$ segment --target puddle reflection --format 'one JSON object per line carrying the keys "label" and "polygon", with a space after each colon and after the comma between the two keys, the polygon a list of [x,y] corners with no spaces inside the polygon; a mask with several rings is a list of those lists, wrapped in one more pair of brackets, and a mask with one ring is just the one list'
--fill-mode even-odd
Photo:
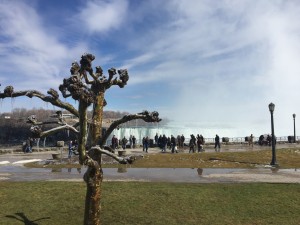
{"label": "puddle reflection", "polygon": [[52,168],[51,172],[54,173],[58,173],[62,172],[62,168]]}
{"label": "puddle reflection", "polygon": [[198,168],[197,171],[198,175],[201,176],[202,176],[203,172],[203,169],[202,168]]}
{"label": "puddle reflection", "polygon": [[[296,169],[263,168],[249,169],[239,169],[217,168],[132,168],[124,166],[121,166],[117,168],[103,168],[104,178],[108,180],[134,180],[170,182],[210,182],[212,181],[209,175],[218,174],[220,175],[225,174],[237,173],[254,174],[262,174],[260,173],[278,175],[293,174],[296,178],[300,175],[300,171]],[[0,173],[7,173],[11,174],[10,179],[15,180],[39,180],[62,179],[82,179],[82,173],[85,173],[86,169],[85,167],[79,168],[55,168],[51,169],[43,168],[31,168],[11,166],[0,166]]]}
{"label": "puddle reflection", "polygon": [[118,167],[117,170],[118,173],[126,173],[127,172],[127,168],[125,167]]}

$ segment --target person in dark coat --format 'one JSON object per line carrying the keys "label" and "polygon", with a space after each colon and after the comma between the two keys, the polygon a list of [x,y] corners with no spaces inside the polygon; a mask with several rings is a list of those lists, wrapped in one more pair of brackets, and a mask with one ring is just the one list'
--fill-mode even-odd
{"label": "person in dark coat", "polygon": [[[215,151],[220,151],[220,139],[218,135],[216,133],[215,142]],[[218,146],[218,150],[217,148]]]}
{"label": "person in dark coat", "polygon": [[[172,134],[171,136],[171,141],[170,139],[171,143],[171,152],[174,153],[175,151],[176,143],[176,139]],[[176,151],[177,153],[177,150]]]}
{"label": "person in dark coat", "polygon": [[124,135],[124,138],[122,140],[122,147],[124,151],[126,149],[126,145],[128,141],[125,137]]}
{"label": "person in dark coat", "polygon": [[184,147],[184,143],[185,139],[184,135],[182,133],[181,138],[180,147]]}
{"label": "person in dark coat", "polygon": [[144,150],[147,154],[148,153],[149,141],[148,135],[147,137],[144,137],[143,140],[143,152]]}
{"label": "person in dark coat", "polygon": [[157,144],[158,146],[158,137],[159,139],[157,132],[154,138],[156,146]]}
{"label": "person in dark coat", "polygon": [[112,145],[112,148],[114,152],[117,147],[118,145],[118,140],[114,134],[111,141]]}
{"label": "person in dark coat", "polygon": [[68,150],[68,158],[70,159],[72,157],[73,151],[73,142],[71,141],[69,141]]}
{"label": "person in dark coat", "polygon": [[28,153],[32,153],[32,150],[33,142],[31,138],[28,138],[26,141],[25,154],[27,152]]}
{"label": "person in dark coat", "polygon": [[135,136],[132,136],[132,140],[133,148],[137,147],[136,146],[136,140]]}
{"label": "person in dark coat", "polygon": [[195,136],[193,134],[189,136],[191,137],[190,140],[189,144],[190,150],[189,148],[189,153],[192,152],[194,153],[195,152],[196,140]]}
{"label": "person in dark coat", "polygon": [[202,151],[203,149],[203,137],[202,139],[201,135],[198,134],[197,137],[197,145],[198,153]]}
{"label": "person in dark coat", "polygon": [[167,140],[167,138],[164,134],[162,137],[161,144],[162,148],[162,152],[166,152]]}

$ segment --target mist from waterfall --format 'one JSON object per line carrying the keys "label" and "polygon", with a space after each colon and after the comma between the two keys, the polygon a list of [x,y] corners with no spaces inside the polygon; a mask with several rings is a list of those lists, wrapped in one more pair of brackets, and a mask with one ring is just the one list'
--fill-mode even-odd
{"label": "mist from waterfall", "polygon": [[152,126],[144,127],[123,127],[114,130],[111,136],[107,141],[110,141],[113,134],[119,139],[126,137],[128,140],[131,135],[135,136],[137,140],[137,144],[141,144],[142,138],[148,136],[150,140],[154,138],[156,134],[161,135],[166,135],[168,138],[172,135],[176,137],[179,135],[184,135],[187,140],[189,139],[191,134],[198,135],[196,134],[201,134],[208,140],[214,141],[213,140],[216,134],[217,134],[221,137],[238,138],[242,139],[247,136],[248,136],[252,133],[257,137],[262,134],[268,133],[268,130],[262,133],[258,133],[250,130],[246,127],[241,127],[237,128],[233,126],[216,124],[212,124],[208,125],[193,123],[195,124],[177,124],[174,122],[169,123],[171,124],[161,126],[158,124]]}

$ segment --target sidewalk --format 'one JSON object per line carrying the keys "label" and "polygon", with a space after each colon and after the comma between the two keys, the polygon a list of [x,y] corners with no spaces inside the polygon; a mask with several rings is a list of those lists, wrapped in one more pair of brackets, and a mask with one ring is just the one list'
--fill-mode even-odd
{"label": "sidewalk", "polygon": [[[256,151],[260,150],[271,149],[271,146],[262,146],[255,144],[253,148],[246,143],[239,143],[235,144],[231,143],[224,144],[226,143],[221,143],[221,152],[224,151],[228,151],[232,152],[239,151],[247,151],[251,150]],[[22,150],[22,146],[21,145],[19,146],[6,147],[6,148],[0,146],[0,155],[4,154],[13,153],[22,153],[24,154]],[[47,152],[60,151],[60,148],[56,147],[48,147],[42,148],[44,147],[37,148],[35,145],[33,148],[33,152],[42,152],[40,153]],[[280,143],[276,145],[276,148],[300,148],[300,143]],[[126,152],[127,154],[138,153],[143,153],[143,151],[142,146],[138,146],[135,148],[126,148]],[[205,151],[208,152],[214,151],[214,145],[212,144],[205,144],[204,147]],[[148,148],[148,153],[159,153],[161,152],[160,148],[156,147]],[[181,152],[189,152],[189,147],[185,145],[184,149],[181,148],[177,149]],[[64,145],[63,150],[63,152],[68,151],[68,147]],[[167,149],[167,153],[170,153],[171,151],[168,147]],[[197,152],[197,147],[195,147],[195,152]],[[119,149],[122,150],[121,146]]]}

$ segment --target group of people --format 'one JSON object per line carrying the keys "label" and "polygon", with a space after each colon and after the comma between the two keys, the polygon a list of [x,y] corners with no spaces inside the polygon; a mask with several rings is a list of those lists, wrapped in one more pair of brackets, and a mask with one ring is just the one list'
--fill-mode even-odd
{"label": "group of people", "polygon": [[[157,136],[159,135],[157,133],[154,138],[156,145],[162,149],[162,152],[165,152],[167,147],[169,147],[170,148],[172,153],[177,152],[177,147],[182,148],[185,146],[185,137],[182,133],[181,137],[179,134],[176,139],[172,134],[171,137],[167,137],[164,135]],[[206,151],[204,149],[205,139],[202,134],[196,136],[193,134],[191,134],[188,146],[189,148],[189,153],[195,153],[197,148],[198,153]],[[220,138],[216,133],[215,140],[215,145],[214,147],[216,152],[219,152],[221,147],[220,142]]]}
{"label": "group of people", "polygon": [[203,147],[203,146],[205,142],[204,138],[201,134],[200,136],[198,133],[196,138],[193,134],[189,136],[192,138],[190,138],[189,147],[189,153],[193,152],[194,154],[195,152],[195,148],[197,145],[197,149],[198,153],[201,152],[205,151]]}
{"label": "group of people", "polygon": [[[161,135],[155,134],[154,139],[154,144],[161,149],[162,152],[166,152],[169,148],[171,151],[171,153],[178,153],[178,149],[185,147],[183,146],[189,147],[189,153],[202,152],[206,151],[204,150],[205,139],[202,134],[197,134],[197,136],[191,134],[188,144],[185,143],[186,139],[183,134],[176,137],[172,134],[169,138],[165,134]],[[125,151],[129,141],[129,148],[135,148],[137,139],[131,134],[128,141],[125,135],[120,141],[114,134],[111,141],[111,146],[113,150],[118,149],[120,144]],[[148,136],[142,137],[142,143],[143,151],[147,152],[150,145],[150,140]],[[219,135],[217,133],[214,139],[214,147],[216,152],[219,152],[221,148],[220,139]],[[249,138],[249,145],[253,145],[253,134]]]}
{"label": "group of people", "polygon": [[[266,145],[271,146],[272,144],[272,135],[268,134],[269,135],[262,135],[259,137],[258,144],[261,145]],[[276,136],[274,136],[275,146],[277,141],[276,139]]]}
{"label": "group of people", "polygon": [[176,139],[172,134],[171,137],[166,137],[166,135],[159,136],[159,138],[157,134],[156,133],[155,139],[155,143],[156,143],[159,148],[160,146],[160,148],[162,152],[166,152],[167,147],[168,148],[171,149],[171,153],[178,153],[178,139]]}
{"label": "group of people", "polygon": [[180,147],[184,147],[185,138],[184,135],[179,135],[175,138],[172,134],[171,137],[166,137],[166,135],[160,135],[159,137],[157,133],[154,138],[155,144],[159,147],[164,151],[165,151],[168,146],[171,150],[173,145],[174,149],[176,147],[174,146]]}
{"label": "group of people", "polygon": [[[175,136],[171,135],[171,137],[166,137],[166,135],[160,135],[159,137],[157,133],[154,138],[155,142],[155,144],[159,147],[160,147],[162,152],[166,152],[166,151],[167,148],[171,149],[171,153],[178,153],[178,148],[183,148],[185,145],[185,137],[182,133],[181,137],[179,134],[175,139]],[[188,146],[190,149],[189,148],[189,152],[195,152],[195,148],[197,147],[197,151],[199,152],[204,151],[203,144],[204,146],[205,141],[203,136],[198,134],[196,138],[192,133]]]}
{"label": "group of people", "polygon": [[136,137],[134,135],[130,135],[129,140],[124,136],[120,141],[114,134],[111,140],[111,146],[114,151],[119,148],[120,144],[121,145],[123,150],[125,150],[127,146],[127,145],[129,141],[129,146],[131,149],[136,147]]}

